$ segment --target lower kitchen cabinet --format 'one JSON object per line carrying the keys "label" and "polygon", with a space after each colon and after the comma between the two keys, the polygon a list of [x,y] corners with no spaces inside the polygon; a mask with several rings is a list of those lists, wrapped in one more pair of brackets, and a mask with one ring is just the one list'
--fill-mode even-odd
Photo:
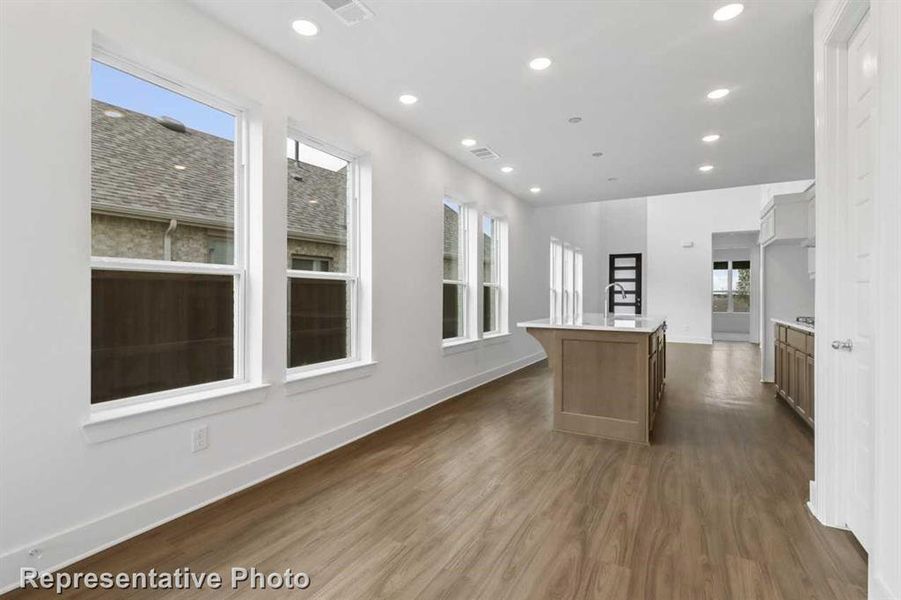
{"label": "lower kitchen cabinet", "polygon": [[777,389],[777,395],[796,411],[808,424],[813,425],[814,420],[815,396],[814,359],[813,353],[814,343],[814,334],[804,330],[794,328],[781,323],[775,323],[775,381]]}

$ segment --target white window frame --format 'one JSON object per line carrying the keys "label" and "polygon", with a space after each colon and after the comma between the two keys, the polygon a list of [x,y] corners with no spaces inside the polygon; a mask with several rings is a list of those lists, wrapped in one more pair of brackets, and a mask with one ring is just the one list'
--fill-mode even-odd
{"label": "white window frame", "polygon": [[574,320],[580,320],[583,315],[583,255],[580,248],[573,248],[573,308],[572,312]]}
{"label": "white window frame", "polygon": [[[460,279],[442,279],[442,284],[461,286],[463,290],[462,309],[462,335],[442,340],[442,347],[451,347],[456,346],[477,340],[479,336],[479,323],[477,317],[479,313],[478,300],[475,290],[478,290],[479,269],[478,234],[481,230],[478,220],[478,213],[473,207],[450,194],[445,194],[442,199],[442,211],[445,200],[460,207],[460,223],[458,245],[460,249]],[[444,229],[442,224],[442,262],[443,258]]]}
{"label": "white window frame", "polygon": [[234,264],[228,265],[114,257],[90,257],[90,271],[99,270],[218,275],[231,275],[234,279],[234,360],[233,375],[230,379],[177,388],[102,402],[90,406],[92,415],[99,415],[106,411],[115,412],[123,407],[183,397],[192,401],[203,392],[241,387],[247,385],[246,312],[246,282],[248,275],[248,230],[248,196],[247,181],[248,133],[246,109],[235,103],[153,71],[134,62],[112,53],[99,46],[94,46],[91,58],[125,73],[229,114],[235,118],[235,152],[234,175],[235,207],[233,236],[234,242]]}
{"label": "white window frame", "polygon": [[562,241],[555,238],[551,238],[550,243],[550,251],[549,262],[550,266],[549,279],[550,298],[549,299],[550,309],[549,307],[550,318],[552,321],[561,322],[564,317],[564,290],[563,267],[564,245]]}
{"label": "white window frame", "polygon": [[[489,213],[484,213],[480,222],[480,233],[484,233],[485,218],[490,220],[493,226],[492,239],[494,243],[492,260],[494,265],[495,281],[481,281],[481,288],[483,292],[485,288],[494,289],[497,300],[495,329],[484,331],[484,322],[486,315],[482,314],[482,324],[479,333],[483,338],[488,338],[503,335],[509,333],[508,312],[508,244],[507,236],[508,226],[505,218]],[[483,269],[479,269],[479,275],[483,278]]]}
{"label": "white window frame", "polygon": [[[714,264],[718,262],[727,262],[727,293],[728,307],[726,311],[714,312],[714,314],[734,314],[743,315],[750,314],[751,310],[750,305],[748,311],[734,311],[733,286],[732,288],[733,278],[734,262],[749,262],[749,259],[739,259],[735,260],[729,259],[727,260],[713,260]],[[713,302],[713,294],[717,291],[712,289],[711,302]]]}
{"label": "white window frame", "polygon": [[[288,126],[286,137],[346,161],[348,170],[346,256],[344,272],[329,272],[286,269],[287,279],[314,279],[336,281],[343,281],[347,284],[350,314],[348,318],[350,328],[348,356],[340,359],[287,368],[287,380],[304,378],[321,373],[329,373],[341,368],[370,362],[370,357],[364,356],[361,331],[361,304],[362,286],[360,273],[361,269],[360,206],[361,175],[360,156],[314,138],[294,127]],[[286,339],[285,352],[286,361],[289,353],[290,339]],[[286,332],[288,323],[287,306],[286,307]],[[284,236],[287,244],[287,228]]]}

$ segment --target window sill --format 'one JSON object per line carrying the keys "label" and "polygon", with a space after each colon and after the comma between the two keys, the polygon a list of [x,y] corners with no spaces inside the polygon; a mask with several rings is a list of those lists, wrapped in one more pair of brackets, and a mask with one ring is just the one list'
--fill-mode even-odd
{"label": "window sill", "polygon": [[94,409],[82,426],[84,434],[91,443],[102,442],[210,415],[228,411],[260,403],[264,400],[270,384],[242,384],[187,394],[174,397],[107,409]]}
{"label": "window sill", "polygon": [[445,356],[474,350],[481,347],[507,342],[512,335],[508,332],[485,335],[483,338],[458,340],[443,344],[442,351]]}
{"label": "window sill", "polygon": [[289,374],[285,383],[286,396],[291,396],[318,389],[370,376],[378,363],[377,361],[357,361],[338,365],[325,367],[318,369]]}

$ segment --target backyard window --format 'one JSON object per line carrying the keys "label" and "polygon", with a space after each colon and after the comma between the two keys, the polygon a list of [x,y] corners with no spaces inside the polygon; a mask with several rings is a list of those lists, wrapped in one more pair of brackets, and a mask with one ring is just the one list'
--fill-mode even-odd
{"label": "backyard window", "polygon": [[245,250],[240,241],[244,201],[241,147],[243,123],[240,111],[199,93],[171,90],[154,75],[120,65],[115,58],[102,57],[92,61],[91,140],[91,216],[92,232],[91,287],[91,404],[140,397],[144,399],[173,395],[173,390],[202,389],[243,379],[242,315],[245,280]]}
{"label": "backyard window", "polygon": [[483,280],[482,284],[483,292],[483,333],[490,334],[506,333],[506,291],[505,287],[506,275],[506,223],[495,217],[484,215],[482,219],[483,263]]}
{"label": "backyard window", "polygon": [[443,294],[442,317],[442,339],[449,340],[467,337],[468,276],[467,253],[468,246],[467,231],[468,210],[465,206],[446,197],[443,202]]}
{"label": "backyard window", "polygon": [[713,312],[722,313],[732,312],[737,313],[750,313],[750,283],[751,279],[750,260],[736,260],[734,261],[713,261],[713,297],[712,302]]}
{"label": "backyard window", "polygon": [[355,344],[359,282],[354,231],[357,181],[356,164],[352,156],[304,138],[299,135],[288,136],[286,149],[288,198],[287,207],[288,298],[288,368],[297,370],[314,365],[357,359]]}

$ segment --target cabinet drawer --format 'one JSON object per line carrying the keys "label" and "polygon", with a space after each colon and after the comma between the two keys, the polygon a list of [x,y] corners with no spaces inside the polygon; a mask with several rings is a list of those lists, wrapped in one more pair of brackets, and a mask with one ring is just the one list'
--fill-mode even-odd
{"label": "cabinet drawer", "polygon": [[798,330],[787,328],[786,334],[787,338],[787,343],[793,348],[802,352],[807,352],[807,334]]}
{"label": "cabinet drawer", "polygon": [[814,356],[815,344],[815,338],[814,334],[807,334],[807,338],[806,343],[807,341],[806,350],[811,357]]}

